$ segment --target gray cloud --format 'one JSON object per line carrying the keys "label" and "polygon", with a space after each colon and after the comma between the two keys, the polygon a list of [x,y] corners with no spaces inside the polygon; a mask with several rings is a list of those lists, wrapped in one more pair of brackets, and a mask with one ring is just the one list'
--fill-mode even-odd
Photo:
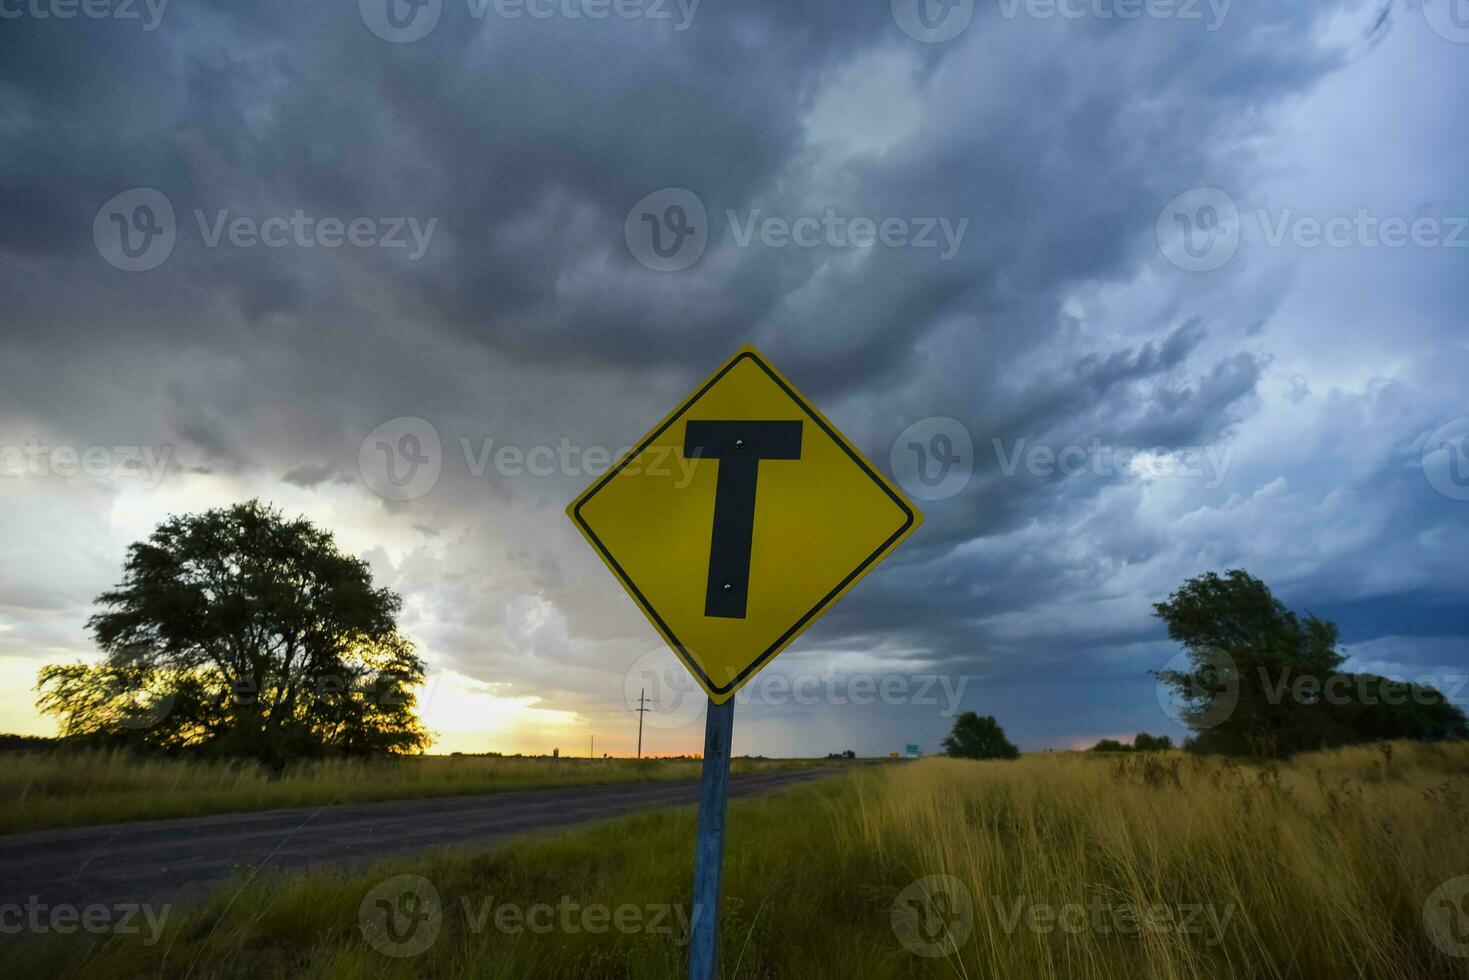
{"label": "gray cloud", "polygon": [[[1466,61],[1405,12],[1236,3],[1218,32],[1183,22],[1010,19],[984,3],[959,39],[922,45],[897,30],[886,5],[705,4],[686,31],[644,21],[474,21],[453,1],[428,39],[389,45],[365,29],[353,5],[200,3],[176,4],[152,33],[109,22],[8,21],[0,39],[0,130],[9,158],[0,175],[0,326],[11,371],[0,391],[0,440],[175,447],[176,475],[210,473],[211,487],[316,501],[324,514],[370,514],[373,567],[409,599],[404,619],[438,665],[587,712],[621,712],[619,671],[657,641],[560,514],[589,476],[474,474],[474,451],[484,445],[624,447],[735,347],[754,341],[884,468],[897,435],[926,416],[957,417],[974,436],[975,471],[961,494],[925,505],[926,527],[791,651],[816,663],[863,651],[978,679],[974,705],[1011,709],[1025,745],[1161,725],[1146,674],[1170,654],[1148,608],[1188,575],[1241,562],[1297,601],[1335,610],[1359,643],[1420,635],[1395,623],[1397,609],[1419,610],[1437,661],[1463,650],[1461,629],[1435,613],[1467,584],[1450,557],[1465,514],[1424,482],[1413,441],[1463,409],[1462,253],[1273,250],[1247,234],[1230,263],[1204,275],[1175,268],[1159,252],[1154,226],[1165,204],[1191,187],[1222,187],[1243,211],[1279,204],[1328,214],[1400,207],[1377,188],[1406,184],[1441,212],[1462,214],[1463,139],[1439,135]],[[7,538],[5,588],[6,651],[85,650],[84,605],[122,561],[117,531],[82,557],[55,558]],[[830,210],[844,217],[968,220],[958,249],[740,246],[735,227],[756,212],[789,220]],[[258,222],[301,212],[312,219],[437,222],[426,248],[208,245],[218,215]],[[385,419],[426,418],[443,439],[443,476],[420,500],[379,502],[357,479],[361,440]],[[664,274],[641,267],[622,241],[629,207],[660,187],[690,188],[709,210],[710,246],[689,270]],[[165,263],[146,274],[113,269],[93,246],[93,216],[112,195],[139,185],[164,192],[176,210],[178,242]],[[1028,447],[1191,448],[1233,453],[1217,482],[1134,472],[1005,472],[1004,458],[1022,439]],[[895,713],[876,725],[850,708],[819,715],[831,736],[877,752],[915,727],[934,739],[943,722]],[[43,500],[51,483],[10,481],[3,489],[13,527],[46,513],[62,553],[92,529]],[[1350,161],[1351,134],[1365,126],[1414,156]],[[763,749],[795,752],[798,727],[774,714]],[[67,493],[68,506],[119,508],[128,497]],[[1432,64],[1436,87],[1420,90],[1394,65]],[[1409,101],[1412,124],[1386,135]]]}

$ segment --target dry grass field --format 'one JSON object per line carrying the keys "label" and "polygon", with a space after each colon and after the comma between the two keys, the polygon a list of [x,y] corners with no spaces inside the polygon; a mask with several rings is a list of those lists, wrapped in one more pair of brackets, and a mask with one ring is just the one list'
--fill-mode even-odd
{"label": "dry grass field", "polygon": [[894,774],[880,793],[862,793],[856,822],[861,840],[924,874],[949,874],[973,900],[972,935],[953,956],[953,975],[976,977],[1110,978],[1305,977],[1419,978],[1469,975],[1469,960],[1443,956],[1425,931],[1424,902],[1444,880],[1469,873],[1469,747],[1397,744],[1304,755],[1285,765],[1247,766],[1175,754],[1136,757],[1028,759],[1015,765],[968,766],[944,760]]}
{"label": "dry grass field", "polygon": [[[1008,763],[932,760],[867,770],[731,805],[721,940],[725,978],[850,977],[1073,978],[1298,978],[1388,980],[1469,977],[1469,911],[1454,879],[1469,874],[1469,746],[1396,744],[1298,756],[1287,764],[1247,765],[1170,753],[1149,755],[1043,754]],[[365,875],[322,873],[224,891],[205,909],[173,912],[158,935],[52,937],[0,943],[0,971],[10,976],[367,977],[677,977],[683,969],[695,813],[677,807],[476,852],[446,851],[390,862]]]}
{"label": "dry grass field", "polygon": [[[185,759],[147,758],[116,752],[17,752],[0,755],[0,833],[147,819],[158,819],[297,806],[443,796],[609,783],[698,778],[701,763],[690,759],[607,759],[477,756],[413,756],[353,761],[300,762],[279,774],[251,761],[209,763]],[[818,760],[738,759],[732,764],[736,773],[823,763]]]}

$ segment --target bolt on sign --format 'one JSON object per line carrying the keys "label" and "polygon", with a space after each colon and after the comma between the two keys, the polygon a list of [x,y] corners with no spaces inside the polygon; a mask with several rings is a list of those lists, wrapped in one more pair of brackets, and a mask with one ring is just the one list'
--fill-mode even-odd
{"label": "bolt on sign", "polygon": [[568,507],[569,516],[715,704],[723,704],[919,526],[923,515],[752,346],[737,352]]}

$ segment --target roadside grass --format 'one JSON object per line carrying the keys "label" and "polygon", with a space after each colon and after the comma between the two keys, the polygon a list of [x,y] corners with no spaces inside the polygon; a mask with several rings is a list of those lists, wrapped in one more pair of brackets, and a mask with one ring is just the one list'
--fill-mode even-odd
{"label": "roadside grass", "polygon": [[[870,769],[731,804],[721,925],[721,959],[725,978],[1181,978],[1220,977],[1404,980],[1469,977],[1469,959],[1447,956],[1428,938],[1424,903],[1442,882],[1469,871],[1469,746],[1396,744],[1301,756],[1284,765],[1243,765],[1170,753],[1117,759],[1055,754],[982,764],[941,759]],[[684,923],[688,914],[695,812],[682,806],[476,851],[445,850],[385,863],[365,874],[317,873],[223,890],[206,908],[172,915],[156,944],[140,936],[50,935],[0,943],[0,974],[11,976],[262,978],[266,977],[677,978],[685,969]],[[374,931],[385,907],[407,913],[397,875],[423,876],[437,893],[422,922],[394,916],[397,933]],[[933,874],[952,875],[950,900],[907,917],[914,881]],[[598,933],[584,915],[560,916],[566,905],[609,910]],[[916,944],[941,945],[946,935],[963,940],[951,955],[919,956]],[[652,930],[650,910],[670,903],[685,910],[660,921],[671,933]],[[635,927],[608,926],[623,905],[641,911]],[[1079,920],[1033,913],[1074,905],[1088,910]],[[434,939],[413,956],[390,956],[421,937]],[[1129,920],[1123,908],[1171,910]],[[1182,912],[1195,906],[1213,911],[1185,922]]]}
{"label": "roadside grass", "polygon": [[[144,757],[124,752],[46,752],[0,753],[0,833],[337,803],[449,796],[503,791],[660,780],[696,779],[701,762],[690,759],[561,759],[485,756],[416,756],[362,760],[329,760],[298,763],[278,774],[256,763]],[[825,760],[736,759],[732,766],[737,773],[826,764]]]}

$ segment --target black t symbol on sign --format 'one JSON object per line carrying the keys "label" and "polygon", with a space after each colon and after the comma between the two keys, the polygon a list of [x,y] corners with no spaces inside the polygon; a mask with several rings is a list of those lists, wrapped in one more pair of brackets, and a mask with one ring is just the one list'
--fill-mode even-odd
{"label": "black t symbol on sign", "polygon": [[711,458],[719,460],[707,587],[705,616],[742,619],[746,616],[758,467],[761,459],[796,460],[801,456],[802,421],[689,421],[686,425],[684,456],[688,458]]}

